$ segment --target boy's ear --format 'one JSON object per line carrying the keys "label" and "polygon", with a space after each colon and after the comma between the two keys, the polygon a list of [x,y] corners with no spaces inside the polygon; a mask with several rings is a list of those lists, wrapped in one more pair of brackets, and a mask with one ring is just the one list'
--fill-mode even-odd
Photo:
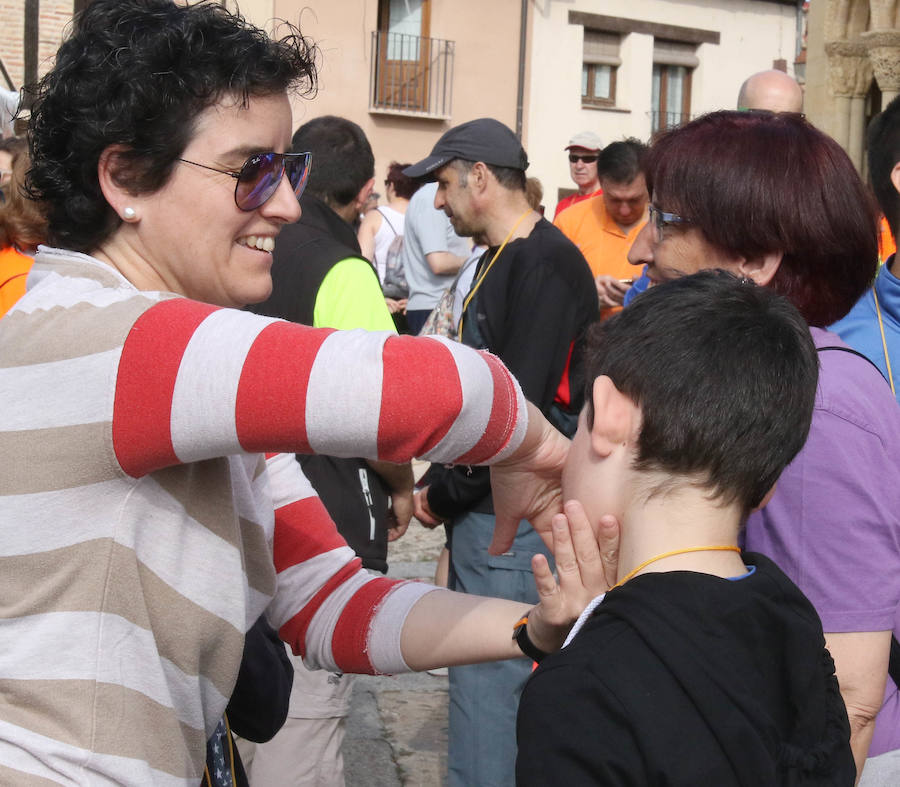
{"label": "boy's ear", "polygon": [[619,391],[611,379],[604,375],[595,379],[592,390],[592,397],[594,416],[591,431],[591,444],[595,453],[601,457],[607,457],[617,448],[626,444],[637,427],[638,409],[628,396]]}

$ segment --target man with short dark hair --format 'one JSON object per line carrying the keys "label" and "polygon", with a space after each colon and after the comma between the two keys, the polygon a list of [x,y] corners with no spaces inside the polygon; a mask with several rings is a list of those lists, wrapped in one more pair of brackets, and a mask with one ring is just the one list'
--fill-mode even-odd
{"label": "man with short dark hair", "polygon": [[[863,353],[879,367],[900,403],[900,274],[900,267],[895,253],[887,259],[880,269],[874,284],[854,306],[847,315],[830,328],[855,349]],[[868,163],[873,190],[895,238],[900,228],[900,98],[896,98],[871,123],[868,133]]]}
{"label": "man with short dark hair", "polygon": [[[255,312],[318,327],[395,332],[374,266],[362,256],[353,226],[374,185],[374,158],[367,137],[357,124],[336,116],[322,116],[302,125],[295,133],[291,144],[294,152],[310,151],[314,162],[306,189],[300,200],[302,211],[300,221],[284,227],[276,242],[272,270],[273,290],[269,300],[250,308]],[[249,770],[254,787],[314,783],[320,787],[339,787],[344,784],[341,744],[350,699],[351,675],[307,670],[299,657],[294,657],[295,676],[288,721],[272,741],[258,746]],[[383,572],[387,570],[387,543],[405,532],[412,513],[413,474],[410,466],[354,459],[298,455],[298,460],[341,533],[368,569]],[[335,384],[352,385],[351,380]]]}
{"label": "man with short dark hair", "polygon": [[621,306],[634,274],[633,269],[627,261],[627,254],[634,240],[646,222],[649,198],[641,163],[648,148],[635,138],[610,143],[600,154],[597,164],[602,194],[572,206],[561,213],[554,221],[564,234],[577,245],[586,258],[594,276],[603,319]]}
{"label": "man with short dark hair", "polygon": [[587,199],[602,192],[597,171],[597,162],[599,154],[603,146],[599,135],[590,131],[583,131],[572,137],[565,149],[568,154],[571,179],[577,186],[577,192],[561,199],[557,204],[554,215],[554,219],[567,207]]}
{"label": "man with short dark hair", "polygon": [[[405,170],[407,175],[436,177],[435,207],[444,210],[457,234],[482,237],[489,247],[479,261],[458,328],[461,342],[497,354],[521,383],[525,397],[540,408],[560,429],[571,435],[582,400],[581,353],[583,333],[598,314],[590,270],[576,247],[527,203],[526,191],[527,155],[513,132],[497,120],[482,118],[452,128],[440,138],[429,157]],[[513,548],[502,556],[487,555],[495,520],[489,474],[476,467],[432,465],[425,478],[426,485],[416,496],[416,518],[430,526],[449,520],[450,587],[478,594],[534,602],[538,599],[530,575],[531,556],[548,552],[529,523],[521,521]],[[450,667],[449,751],[448,764],[450,786],[513,784],[517,697],[530,671],[530,661],[523,659],[474,668]]]}

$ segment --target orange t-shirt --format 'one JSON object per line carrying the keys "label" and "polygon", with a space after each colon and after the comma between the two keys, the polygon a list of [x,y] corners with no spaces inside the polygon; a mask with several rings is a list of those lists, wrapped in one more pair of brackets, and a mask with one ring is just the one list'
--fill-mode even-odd
{"label": "orange t-shirt", "polygon": [[27,275],[34,261],[32,257],[23,254],[13,247],[0,248],[0,318],[24,295]]}
{"label": "orange t-shirt", "polygon": [[626,235],[608,214],[602,196],[596,196],[568,207],[554,219],[554,224],[573,242],[577,245],[586,259],[594,276],[605,274],[620,279],[633,278],[639,274],[639,268],[630,264],[627,260],[627,254],[636,237],[646,223],[646,219],[631,229]]}
{"label": "orange t-shirt", "polygon": [[886,261],[891,255],[895,253],[897,249],[895,240],[892,235],[891,231],[886,219],[883,215],[880,222],[879,241],[879,258],[881,262]]}
{"label": "orange t-shirt", "polygon": [[597,190],[589,194],[581,194],[577,192],[561,199],[557,204],[554,214],[554,219],[564,210],[572,205],[588,199],[594,196],[602,194],[602,188],[598,188]]}

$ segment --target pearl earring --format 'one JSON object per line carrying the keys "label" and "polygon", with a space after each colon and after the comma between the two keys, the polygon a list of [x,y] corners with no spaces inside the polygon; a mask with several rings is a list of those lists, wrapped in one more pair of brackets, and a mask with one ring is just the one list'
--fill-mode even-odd
{"label": "pearl earring", "polygon": [[136,218],[136,213],[135,209],[129,206],[130,207],[125,207],[123,211],[123,215],[125,220],[132,220]]}

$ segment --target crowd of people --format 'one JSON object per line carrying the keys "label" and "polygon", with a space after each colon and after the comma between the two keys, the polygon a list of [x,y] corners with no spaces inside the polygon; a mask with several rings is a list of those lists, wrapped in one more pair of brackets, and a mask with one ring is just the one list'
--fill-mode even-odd
{"label": "crowd of people", "polygon": [[[448,780],[452,786],[549,784],[894,785],[900,781],[900,410],[893,365],[900,366],[900,271],[879,240],[879,212],[894,236],[900,227],[900,98],[876,117],[867,135],[871,192],[838,144],[803,118],[801,87],[782,72],[761,72],[743,83],[735,109],[710,113],[646,142],[575,132],[564,146],[575,189],[548,220],[521,141],[501,121],[481,117],[449,128],[420,162],[391,162],[383,180],[387,205],[373,204],[376,159],[361,127],[346,118],[320,115],[294,129],[289,98],[316,88],[315,47],[294,27],[275,39],[218,4],[185,5],[166,0],[95,0],[78,15],[50,70],[32,89],[27,140],[3,141],[0,221],[0,439],[5,459],[0,479],[0,783],[343,786],[341,746],[353,675],[449,667]],[[402,536],[413,520],[446,530],[446,564],[433,584],[387,578],[387,543]],[[416,485],[411,459],[432,463]]]}

